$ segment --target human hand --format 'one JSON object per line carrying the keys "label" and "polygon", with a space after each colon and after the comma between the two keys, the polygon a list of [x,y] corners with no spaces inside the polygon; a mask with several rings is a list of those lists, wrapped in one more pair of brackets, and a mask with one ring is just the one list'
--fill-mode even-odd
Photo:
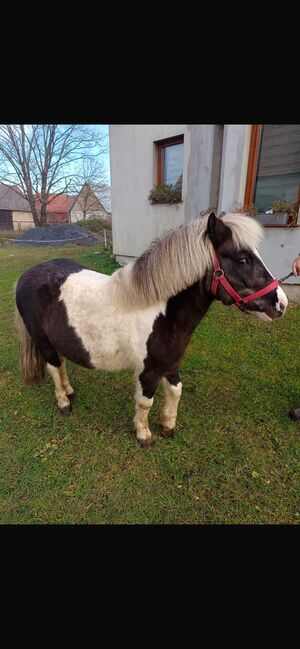
{"label": "human hand", "polygon": [[292,271],[294,276],[299,276],[300,274],[300,255],[298,255],[294,261],[292,265]]}

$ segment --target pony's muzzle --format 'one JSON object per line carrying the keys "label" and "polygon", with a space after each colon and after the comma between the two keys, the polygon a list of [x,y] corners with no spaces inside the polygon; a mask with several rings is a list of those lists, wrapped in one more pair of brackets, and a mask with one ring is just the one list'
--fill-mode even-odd
{"label": "pony's muzzle", "polygon": [[279,317],[281,317],[285,314],[288,304],[288,299],[285,293],[281,287],[277,287],[277,298],[276,308],[279,313]]}

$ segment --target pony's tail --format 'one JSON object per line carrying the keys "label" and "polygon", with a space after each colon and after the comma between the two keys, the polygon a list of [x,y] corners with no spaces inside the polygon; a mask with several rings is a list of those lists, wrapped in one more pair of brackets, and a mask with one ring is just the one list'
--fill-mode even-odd
{"label": "pony's tail", "polygon": [[15,320],[20,342],[19,351],[19,357],[21,374],[23,381],[27,384],[40,384],[45,374],[45,362],[40,353],[34,341],[28,331],[16,305],[15,314]]}

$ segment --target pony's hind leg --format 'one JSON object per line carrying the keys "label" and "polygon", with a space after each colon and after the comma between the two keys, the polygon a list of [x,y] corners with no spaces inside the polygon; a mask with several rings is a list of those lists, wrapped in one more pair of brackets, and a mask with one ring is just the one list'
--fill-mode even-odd
{"label": "pony's hind leg", "polygon": [[75,393],[73,388],[70,384],[67,372],[65,361],[63,357],[59,355],[59,357],[61,364],[59,368],[60,375],[62,384],[65,392],[68,398],[73,398]]}
{"label": "pony's hind leg", "polygon": [[148,417],[150,408],[153,404],[155,391],[159,381],[159,377],[149,372],[150,373],[143,372],[139,377],[136,384],[135,398],[136,404],[135,408],[136,412],[134,419],[134,426],[136,433],[136,437],[139,443],[143,446],[151,446],[153,440],[151,431],[148,426]]}
{"label": "pony's hind leg", "polygon": [[177,412],[178,406],[182,391],[182,384],[180,381],[179,375],[177,372],[173,374],[168,374],[162,379],[166,401],[163,409],[160,415],[160,420],[162,427],[162,435],[165,437],[170,437],[174,435],[174,431],[176,424]]}
{"label": "pony's hind leg", "polygon": [[60,368],[60,365],[56,366],[51,364],[47,361],[47,369],[54,382],[55,388],[55,394],[60,411],[64,413],[71,411],[71,405],[68,397],[65,390],[62,380]]}

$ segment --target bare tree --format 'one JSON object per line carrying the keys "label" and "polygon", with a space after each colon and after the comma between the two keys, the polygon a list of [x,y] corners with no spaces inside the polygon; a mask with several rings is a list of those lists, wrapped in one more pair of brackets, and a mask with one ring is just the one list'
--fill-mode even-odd
{"label": "bare tree", "polygon": [[104,185],[107,183],[107,177],[104,165],[103,160],[93,159],[84,159],[77,167],[76,171],[72,180],[71,187],[72,193],[77,195],[76,204],[83,216],[84,221],[87,217],[88,213],[98,210],[98,202],[94,192],[101,184]]}
{"label": "bare tree", "polygon": [[[46,125],[34,124],[32,125],[0,125],[0,181],[14,185],[14,190],[24,196],[29,202],[35,225],[40,226],[45,225],[47,217],[47,206],[53,199],[52,194],[58,195],[68,192],[74,183],[75,172],[73,166],[81,160],[90,160],[101,159],[101,155],[107,150],[106,136],[98,134],[93,126],[85,125]],[[38,203],[41,208],[36,208]]]}

